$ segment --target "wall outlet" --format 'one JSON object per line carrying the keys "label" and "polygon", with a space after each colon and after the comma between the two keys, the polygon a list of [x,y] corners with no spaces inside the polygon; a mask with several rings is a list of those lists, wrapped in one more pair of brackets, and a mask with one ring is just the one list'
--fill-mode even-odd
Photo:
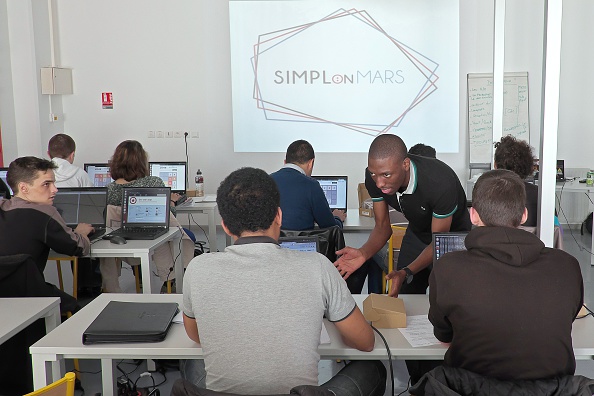
{"label": "wall outlet", "polygon": [[148,131],[148,133],[147,137],[150,138],[155,138],[155,131]]}
{"label": "wall outlet", "polygon": [[191,137],[194,138],[199,138],[199,132],[197,131],[192,131],[191,133]]}
{"label": "wall outlet", "polygon": [[173,131],[166,131],[166,138],[173,138]]}
{"label": "wall outlet", "polygon": [[156,136],[158,138],[164,138],[164,134],[163,131],[157,131]]}
{"label": "wall outlet", "polygon": [[183,136],[183,132],[181,131],[175,131],[174,133],[174,137],[177,138],[182,138]]}

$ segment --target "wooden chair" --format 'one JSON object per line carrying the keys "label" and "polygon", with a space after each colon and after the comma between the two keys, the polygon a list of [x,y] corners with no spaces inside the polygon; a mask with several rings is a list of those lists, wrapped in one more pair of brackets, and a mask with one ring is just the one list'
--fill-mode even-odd
{"label": "wooden chair", "polygon": [[71,372],[67,372],[64,377],[42,388],[32,392],[23,396],[74,396],[75,386],[75,374]]}
{"label": "wooden chair", "polygon": [[56,257],[49,257],[47,261],[55,261],[57,266],[57,270],[59,286],[60,290],[64,291],[64,287],[62,274],[61,261],[70,261],[72,265],[73,287],[72,296],[77,300],[78,282],[78,257],[74,256],[58,256]]}
{"label": "wooden chair", "polygon": [[[388,251],[388,274],[394,269],[394,256],[395,251],[399,252],[401,248],[403,238],[407,228],[407,226],[396,225],[392,225],[392,235],[389,240]],[[391,281],[386,281],[385,290],[389,291],[391,286]]]}

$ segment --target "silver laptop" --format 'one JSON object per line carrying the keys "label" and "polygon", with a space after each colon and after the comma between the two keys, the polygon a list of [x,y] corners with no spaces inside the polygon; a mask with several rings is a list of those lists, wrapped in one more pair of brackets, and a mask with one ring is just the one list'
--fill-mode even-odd
{"label": "silver laptop", "polygon": [[455,251],[466,250],[464,242],[468,232],[446,232],[442,233],[433,233],[433,265],[445,254],[449,252]]}
{"label": "silver laptop", "polygon": [[80,223],[86,223],[92,225],[95,231],[87,237],[92,241],[97,240],[105,233],[106,227],[107,188],[102,188],[88,187],[86,188],[60,188],[54,198],[53,205],[58,211],[68,226],[74,229]]}
{"label": "silver laptop", "polygon": [[110,233],[108,237],[117,235],[132,240],[153,240],[167,233],[169,229],[170,208],[169,207],[171,191],[170,187],[123,187],[122,218],[121,228]]}
{"label": "silver laptop", "polygon": [[319,252],[319,244],[317,236],[297,236],[295,237],[279,237],[279,245],[283,248],[299,251],[306,252]]}
{"label": "silver laptop", "polygon": [[331,210],[337,209],[347,211],[348,180],[348,176],[311,176],[318,181],[323,190]]}

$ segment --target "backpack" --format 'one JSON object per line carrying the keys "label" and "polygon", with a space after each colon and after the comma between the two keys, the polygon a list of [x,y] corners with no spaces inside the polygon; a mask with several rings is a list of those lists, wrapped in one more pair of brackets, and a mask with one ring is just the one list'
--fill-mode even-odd
{"label": "backpack", "polygon": [[584,228],[586,229],[588,233],[592,234],[593,217],[593,213],[591,212],[582,223],[581,228],[581,235],[585,234],[584,233]]}

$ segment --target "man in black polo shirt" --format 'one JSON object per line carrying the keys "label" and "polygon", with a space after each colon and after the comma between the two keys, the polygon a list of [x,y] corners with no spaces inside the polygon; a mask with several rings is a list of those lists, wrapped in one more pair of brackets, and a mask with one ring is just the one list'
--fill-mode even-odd
{"label": "man in black polo shirt", "polygon": [[396,269],[388,274],[387,278],[393,280],[389,295],[397,297],[399,293],[412,294],[426,294],[433,254],[432,239],[432,232],[463,231],[470,230],[471,224],[466,204],[466,195],[455,172],[446,164],[436,159],[407,154],[407,148],[401,138],[395,135],[385,134],[377,137],[372,143],[369,150],[365,181],[366,187],[372,199],[375,216],[375,225],[367,242],[359,249],[347,247],[336,253],[342,255],[334,264],[345,278],[383,248],[392,234],[388,211],[390,206],[404,214],[409,222],[402,244]]}

